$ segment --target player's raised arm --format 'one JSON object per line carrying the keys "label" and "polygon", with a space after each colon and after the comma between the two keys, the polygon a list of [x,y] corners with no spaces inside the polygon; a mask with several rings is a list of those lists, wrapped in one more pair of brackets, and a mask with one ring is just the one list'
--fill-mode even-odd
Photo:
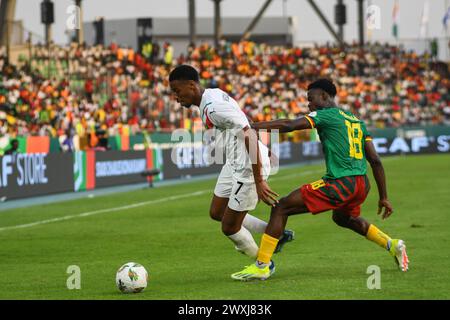
{"label": "player's raised arm", "polygon": [[252,169],[256,188],[258,196],[258,198],[268,205],[273,206],[279,201],[275,198],[279,196],[279,195],[270,189],[269,185],[267,183],[263,178],[262,173],[262,165],[260,152],[259,147],[258,138],[256,132],[249,127],[247,125],[243,130],[244,134],[245,144],[246,149],[252,163]]}
{"label": "player's raised arm", "polygon": [[373,173],[378,189],[379,194],[378,213],[379,214],[384,210],[382,217],[384,219],[388,218],[393,212],[393,208],[388,199],[387,194],[386,181],[384,169],[380,158],[379,157],[371,140],[365,140],[365,152],[366,158],[370,164],[372,168]]}
{"label": "player's raised arm", "polygon": [[311,129],[312,127],[311,120],[306,117],[301,117],[296,119],[290,120],[292,119],[282,119],[264,122],[251,123],[252,129],[259,130],[263,129],[269,131],[273,130],[278,130],[283,133],[284,132],[289,132],[297,130]]}

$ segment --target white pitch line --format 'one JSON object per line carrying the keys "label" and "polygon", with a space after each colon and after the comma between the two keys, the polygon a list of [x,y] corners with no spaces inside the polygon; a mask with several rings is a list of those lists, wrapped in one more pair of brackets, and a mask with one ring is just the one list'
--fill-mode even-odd
{"label": "white pitch line", "polygon": [[70,215],[56,218],[38,221],[31,223],[19,225],[9,226],[0,228],[0,232],[8,230],[26,228],[49,223],[68,220],[80,217],[84,217],[98,214],[102,213],[111,212],[130,209],[147,205],[175,200],[204,194],[210,192],[210,190],[203,190],[196,192],[174,196],[153,200],[142,202],[137,203],[125,206],[103,209],[92,211],[82,213],[74,215]]}
{"label": "white pitch line", "polygon": [[[188,197],[201,195],[210,192],[210,190],[204,190],[196,192],[174,196],[143,202],[137,203],[130,205],[120,207],[97,210],[74,215],[70,215],[51,219],[43,220],[31,223],[19,225],[4,227],[0,227],[0,232],[8,230],[26,228],[49,223],[68,220],[80,217],[84,217],[98,214],[107,212],[111,212],[130,209],[146,205],[180,199]],[[306,175],[314,173],[322,172],[324,170],[312,170],[308,171],[305,171],[295,174],[282,177],[272,178],[268,182],[286,179],[289,178]]]}

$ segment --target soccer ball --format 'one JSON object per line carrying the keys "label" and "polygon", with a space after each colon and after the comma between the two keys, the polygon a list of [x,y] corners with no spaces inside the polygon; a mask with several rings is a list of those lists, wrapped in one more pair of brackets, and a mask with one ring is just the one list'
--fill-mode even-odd
{"label": "soccer ball", "polygon": [[124,293],[137,293],[142,291],[146,288],[148,279],[148,274],[145,268],[141,265],[133,262],[129,262],[120,267],[116,274],[116,284],[119,290]]}

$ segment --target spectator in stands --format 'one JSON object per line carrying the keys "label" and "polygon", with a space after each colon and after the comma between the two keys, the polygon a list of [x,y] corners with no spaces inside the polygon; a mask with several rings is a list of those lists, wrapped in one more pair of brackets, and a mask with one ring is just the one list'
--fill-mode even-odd
{"label": "spectator in stands", "polygon": [[431,55],[434,59],[437,59],[439,50],[439,44],[437,38],[433,38],[430,43],[430,47]]}
{"label": "spectator in stands", "polygon": [[[170,94],[167,77],[173,63],[185,63],[195,66],[200,71],[202,86],[217,87],[230,93],[239,103],[247,115],[255,121],[275,119],[281,117],[295,118],[307,112],[306,87],[318,75],[333,79],[339,87],[339,104],[364,119],[369,126],[382,128],[409,125],[423,125],[448,124],[450,103],[448,69],[448,64],[431,62],[430,58],[387,45],[376,44],[368,45],[362,50],[356,45],[349,45],[344,48],[328,45],[305,48],[276,46],[248,42],[230,43],[222,39],[218,51],[207,43],[189,47],[186,55],[174,57],[172,45],[165,43],[163,59],[159,61],[159,46],[156,42],[143,54],[116,45],[91,47],[75,44],[65,47],[52,46],[50,65],[46,46],[34,46],[30,68],[15,66],[4,66],[4,50],[0,49],[0,65],[2,69],[0,76],[0,136],[47,135],[60,138],[61,149],[67,151],[98,147],[101,139],[97,133],[100,127],[108,136],[133,134],[148,131],[170,131],[179,127],[196,128],[192,120],[198,119],[198,110],[179,112],[180,107]],[[304,138],[294,135],[287,137],[294,140]],[[153,64],[146,59],[150,54]]]}
{"label": "spectator in stands", "polygon": [[20,152],[19,149],[19,141],[16,139],[12,139],[10,143],[11,147],[5,151],[5,155],[12,155]]}
{"label": "spectator in stands", "polygon": [[164,45],[164,63],[165,63],[167,67],[171,68],[173,60],[173,46],[168,42],[167,41]]}
{"label": "spectator in stands", "polygon": [[70,129],[67,129],[64,134],[63,134],[59,137],[60,147],[63,152],[71,152],[75,151],[73,139],[73,137]]}
{"label": "spectator in stands", "polygon": [[156,63],[157,65],[159,62],[160,46],[156,41],[154,44],[153,42],[152,53],[152,63]]}

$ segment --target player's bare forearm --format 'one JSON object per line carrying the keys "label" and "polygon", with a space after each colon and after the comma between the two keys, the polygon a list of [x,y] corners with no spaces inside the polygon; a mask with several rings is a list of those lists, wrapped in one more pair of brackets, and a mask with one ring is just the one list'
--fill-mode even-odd
{"label": "player's bare forearm", "polygon": [[275,198],[279,195],[271,190],[267,183],[264,179],[262,175],[262,161],[261,156],[259,150],[259,143],[256,131],[247,127],[244,130],[244,135],[246,150],[249,155],[250,159],[252,163],[252,168],[254,179],[255,184],[258,196],[258,198],[270,206],[273,206],[279,201]]}
{"label": "player's bare forearm", "polygon": [[378,209],[378,214],[382,214],[382,218],[385,219],[389,217],[393,213],[393,209],[391,204],[388,199],[387,192],[386,181],[384,169],[381,161],[376,151],[372,141],[365,141],[365,155],[371,166],[373,173],[378,189],[379,196]]}
{"label": "player's bare forearm", "polygon": [[287,132],[292,131],[292,122],[294,121],[287,119],[279,119],[281,120],[268,121],[253,123],[252,122],[252,127],[256,130],[266,130],[270,132],[272,130],[278,130],[281,132]]}
{"label": "player's bare forearm", "polygon": [[246,151],[250,158],[252,164],[253,174],[256,183],[257,182],[262,181],[261,169],[262,167],[261,159],[259,151],[259,145],[257,136],[255,131],[249,128],[246,131],[244,128],[245,141]]}
{"label": "player's bare forearm", "polygon": [[380,158],[376,151],[374,146],[371,141],[365,141],[365,151],[366,157],[371,166],[372,170],[378,189],[380,199],[387,199],[386,179],[384,169]]}
{"label": "player's bare forearm", "polygon": [[377,186],[380,200],[381,199],[387,199],[387,196],[386,181],[384,169],[382,164],[380,160],[379,162],[371,163],[372,170]]}
{"label": "player's bare forearm", "polygon": [[246,117],[249,123],[252,124],[254,121],[250,118],[248,114],[245,114]]}
{"label": "player's bare forearm", "polygon": [[388,198],[387,194],[386,185],[386,181],[384,169],[381,161],[377,162],[371,163],[371,165],[375,180],[377,184],[379,194],[378,209],[377,214],[382,216],[383,220],[388,218],[394,211],[392,206]]}
{"label": "player's bare forearm", "polygon": [[285,132],[289,132],[297,130],[310,129],[311,125],[309,121],[304,117],[301,117],[293,120],[289,119],[282,119],[270,121],[253,123],[251,124],[253,129],[258,130],[266,130],[270,132],[272,130],[278,130],[283,133]]}

